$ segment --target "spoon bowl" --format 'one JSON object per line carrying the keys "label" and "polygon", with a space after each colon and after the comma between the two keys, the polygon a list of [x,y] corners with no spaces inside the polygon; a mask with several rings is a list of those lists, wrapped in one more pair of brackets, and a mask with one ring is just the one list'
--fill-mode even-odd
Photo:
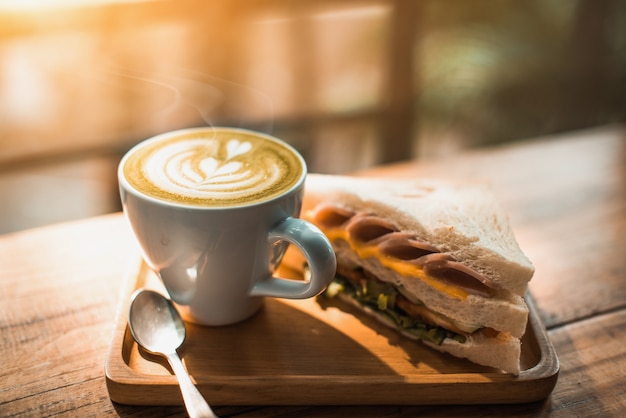
{"label": "spoon bowl", "polygon": [[163,356],[167,359],[177,378],[179,383],[187,411],[191,417],[216,417],[212,410],[193,383],[178,355],[177,350],[185,340],[186,332],[184,322],[171,300],[157,292],[145,289],[139,289],[132,295],[129,313],[129,326],[133,337],[141,347],[151,353]]}
{"label": "spoon bowl", "polygon": [[131,332],[138,344],[148,351],[157,354],[173,353],[182,345],[186,336],[185,324],[172,302],[157,292],[146,290],[140,290],[134,294],[129,313],[129,321]]}

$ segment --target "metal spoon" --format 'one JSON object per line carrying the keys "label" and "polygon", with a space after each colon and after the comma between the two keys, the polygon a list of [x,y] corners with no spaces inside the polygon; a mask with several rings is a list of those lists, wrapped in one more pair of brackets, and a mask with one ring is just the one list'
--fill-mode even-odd
{"label": "metal spoon", "polygon": [[176,350],[181,346],[185,338],[185,325],[183,321],[171,300],[154,291],[143,289],[139,289],[132,295],[129,313],[129,324],[132,335],[139,345],[151,353],[163,356],[167,359],[178,380],[187,411],[191,418],[200,417],[217,418],[206,401],[193,383],[178,355]]}

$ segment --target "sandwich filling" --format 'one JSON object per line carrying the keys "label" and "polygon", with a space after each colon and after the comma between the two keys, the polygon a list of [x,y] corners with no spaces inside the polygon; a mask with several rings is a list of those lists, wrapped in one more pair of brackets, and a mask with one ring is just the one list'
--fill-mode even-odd
{"label": "sandwich filling", "polygon": [[[320,228],[334,245],[347,245],[361,258],[376,257],[382,265],[401,275],[414,277],[426,283],[434,289],[447,295],[462,300],[471,294],[488,298],[492,297],[497,286],[483,275],[466,266],[429,244],[418,241],[410,233],[400,232],[396,226],[384,219],[368,213],[358,213],[333,205],[321,205],[305,216]],[[370,310],[386,318],[404,331],[421,339],[440,346],[447,337],[463,344],[469,335],[480,332],[486,337],[495,337],[500,333],[494,329],[455,321],[437,312],[431,310],[401,287],[382,281],[360,266],[339,262],[336,279],[326,290],[325,295],[332,298],[342,293]]]}
{"label": "sandwich filling", "polygon": [[386,267],[401,275],[414,277],[426,283],[436,290],[458,299],[465,299],[470,294],[491,298],[498,286],[482,274],[453,259],[450,255],[442,253],[434,246],[417,240],[412,234],[400,231],[395,225],[380,217],[366,213],[358,213],[333,205],[321,205],[306,216],[320,228],[331,241],[344,240],[362,258],[375,257]]}
{"label": "sandwich filling", "polygon": [[462,344],[466,342],[468,337],[479,333],[488,338],[496,337],[501,333],[491,328],[460,323],[429,309],[423,304],[411,302],[401,287],[397,287],[370,276],[361,268],[348,271],[339,271],[335,279],[324,293],[325,297],[334,298],[340,295],[347,296],[365,308],[382,316],[393,323],[398,328],[422,340],[428,341],[440,346],[446,338],[452,339]]}

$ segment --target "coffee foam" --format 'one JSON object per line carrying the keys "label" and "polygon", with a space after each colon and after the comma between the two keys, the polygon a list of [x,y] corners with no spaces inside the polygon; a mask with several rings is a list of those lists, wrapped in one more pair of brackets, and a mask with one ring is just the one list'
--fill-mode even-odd
{"label": "coffee foam", "polygon": [[147,142],[139,146],[131,152],[123,167],[125,177],[134,188],[147,195],[172,202],[202,206],[234,206],[258,203],[275,197],[287,191],[297,184],[303,174],[303,166],[299,158],[290,148],[275,140],[266,138],[247,131],[208,129],[165,137]]}

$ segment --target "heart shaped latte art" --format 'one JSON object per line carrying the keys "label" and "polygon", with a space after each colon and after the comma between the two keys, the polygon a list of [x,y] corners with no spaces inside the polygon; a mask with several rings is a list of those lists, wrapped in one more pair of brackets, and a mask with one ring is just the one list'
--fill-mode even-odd
{"label": "heart shaped latte art", "polygon": [[231,159],[235,157],[249,152],[252,148],[252,144],[246,141],[242,142],[237,139],[232,139],[228,141],[226,146],[227,152],[227,159]]}
{"label": "heart shaped latte art", "polygon": [[300,155],[290,146],[270,136],[241,129],[219,128],[199,128],[159,136],[140,144],[129,153],[124,163],[124,176],[136,191],[149,197],[176,204],[203,207],[241,207],[265,202],[292,192],[299,192],[306,172],[306,164]]}
{"label": "heart shaped latte art", "polygon": [[270,163],[266,155],[255,155],[254,147],[250,142],[233,139],[226,141],[199,139],[189,139],[165,145],[153,153],[146,167],[151,180],[161,188],[173,194],[183,195],[195,199],[231,200],[236,196],[257,194],[277,184],[281,179],[280,170],[276,164]]}
{"label": "heart shaped latte art", "polygon": [[[233,179],[232,176],[240,172],[243,168],[244,164],[239,161],[231,161],[221,164],[214,158],[210,157],[201,161],[197,171],[192,167],[188,168],[200,173],[204,178],[196,183],[198,188],[204,185],[210,184],[212,182],[228,181],[228,178]],[[189,162],[185,162],[186,165]]]}

